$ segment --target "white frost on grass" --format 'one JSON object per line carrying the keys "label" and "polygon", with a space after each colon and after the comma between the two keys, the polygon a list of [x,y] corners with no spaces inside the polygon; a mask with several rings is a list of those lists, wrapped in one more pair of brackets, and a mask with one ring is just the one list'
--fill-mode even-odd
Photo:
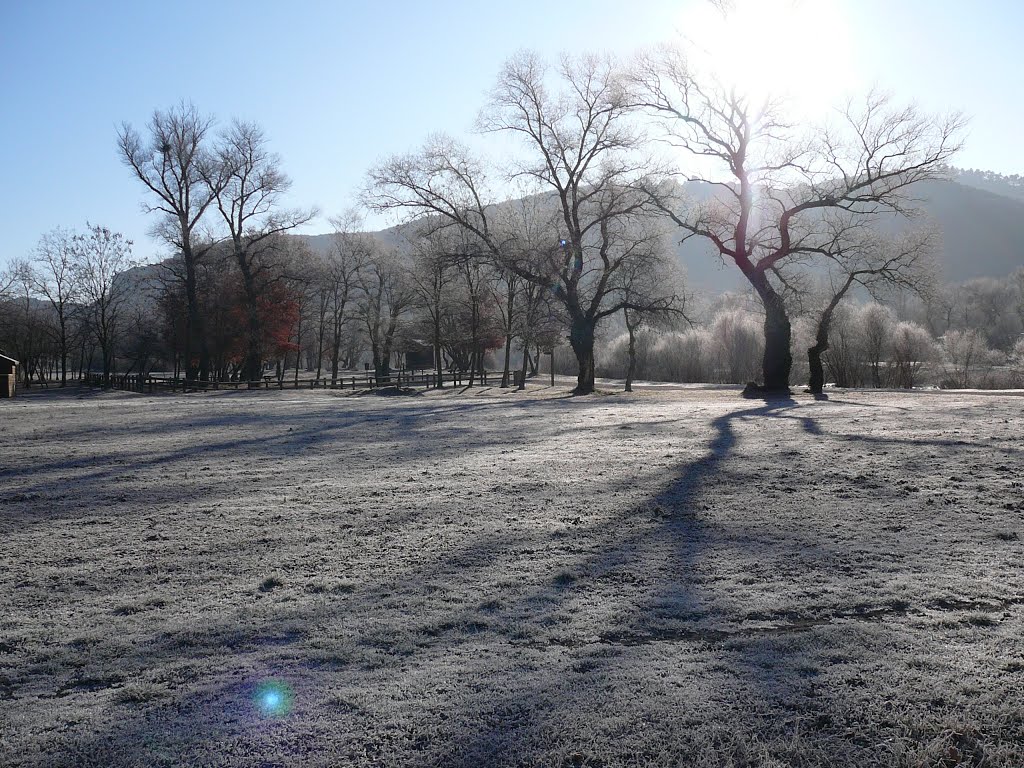
{"label": "white frost on grass", "polygon": [[[369,766],[970,765],[1024,765],[1024,622],[1022,397],[987,394],[832,392],[830,401],[744,402],[734,390],[683,388],[567,399],[558,388],[517,394],[491,389],[388,398],[349,397],[321,391],[190,394],[186,396],[44,393],[0,403],[0,547],[0,752],[10,765],[365,765]],[[268,680],[288,686],[291,711],[269,715],[256,696]]]}

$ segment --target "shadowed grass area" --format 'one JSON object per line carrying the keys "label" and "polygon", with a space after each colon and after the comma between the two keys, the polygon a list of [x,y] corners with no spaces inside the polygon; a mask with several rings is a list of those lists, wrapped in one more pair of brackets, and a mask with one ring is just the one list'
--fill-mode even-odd
{"label": "shadowed grass area", "polygon": [[[417,398],[339,398],[323,392],[184,397],[30,398],[5,412],[0,529],[5,565],[0,580],[0,742],[11,765],[629,766],[1024,765],[1023,576],[1021,550],[1021,397],[874,393],[751,403],[728,391],[676,391],[563,399],[557,391],[512,400],[497,390],[486,394],[431,393]],[[266,696],[287,691],[287,712]]]}

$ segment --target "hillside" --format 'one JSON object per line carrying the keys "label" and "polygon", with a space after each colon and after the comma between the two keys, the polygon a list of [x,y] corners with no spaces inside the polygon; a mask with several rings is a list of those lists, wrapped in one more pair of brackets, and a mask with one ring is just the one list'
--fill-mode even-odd
{"label": "hillside", "polygon": [[[924,217],[937,223],[942,233],[942,242],[938,256],[944,281],[956,283],[979,277],[1002,277],[1024,265],[1024,190],[1020,199],[957,181],[935,181],[918,184],[916,191]],[[734,267],[724,263],[707,243],[695,238],[676,246],[676,252],[687,273],[690,285],[696,291],[710,295],[745,289],[745,281]],[[387,245],[398,246],[404,241],[405,224],[369,233]],[[293,235],[316,252],[324,253],[330,248],[332,234]],[[707,199],[708,185],[690,182],[686,189],[693,199]],[[151,277],[156,268],[149,266],[133,271],[134,280]],[[1016,189],[1011,185],[1002,185],[1007,189]]]}
{"label": "hillside", "polygon": [[[1024,265],[1024,186],[1019,199],[958,181],[923,182],[915,188],[924,216],[937,223],[942,233],[942,243],[938,257],[945,281],[956,283],[979,277],[1001,277]],[[733,267],[724,263],[707,243],[696,238],[675,246],[678,256],[686,269],[691,286],[698,291],[712,294],[743,289],[745,284],[739,272]],[[371,233],[389,245],[401,243],[403,227],[401,225]],[[330,235],[301,236],[314,250],[322,252],[329,248]],[[707,199],[707,185],[690,182],[686,191],[695,199]],[[1018,189],[1010,185],[1002,185],[1009,190]]]}
{"label": "hillside", "polygon": [[973,169],[952,169],[952,179],[960,184],[990,192],[1024,202],[1024,178],[1017,174],[1007,176],[993,172]]}

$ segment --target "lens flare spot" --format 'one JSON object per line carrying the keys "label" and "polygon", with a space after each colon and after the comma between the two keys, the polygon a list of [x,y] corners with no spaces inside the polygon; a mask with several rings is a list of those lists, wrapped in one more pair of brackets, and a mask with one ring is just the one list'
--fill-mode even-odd
{"label": "lens flare spot", "polygon": [[287,684],[280,681],[270,680],[262,683],[258,686],[255,698],[256,704],[262,714],[268,717],[283,717],[290,711],[293,698],[292,690]]}

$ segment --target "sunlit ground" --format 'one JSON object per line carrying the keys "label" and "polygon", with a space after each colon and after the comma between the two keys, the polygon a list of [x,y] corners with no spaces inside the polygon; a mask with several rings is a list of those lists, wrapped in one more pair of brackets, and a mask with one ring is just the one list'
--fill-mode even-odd
{"label": "sunlit ground", "polygon": [[1023,765],[1024,757],[1022,397],[996,394],[837,392],[828,401],[747,402],[733,390],[675,389],[569,399],[562,384],[523,396],[494,389],[403,398],[346,397],[326,392],[250,392],[163,396],[40,393],[0,403],[0,548],[0,746],[5,766],[531,766]]}

